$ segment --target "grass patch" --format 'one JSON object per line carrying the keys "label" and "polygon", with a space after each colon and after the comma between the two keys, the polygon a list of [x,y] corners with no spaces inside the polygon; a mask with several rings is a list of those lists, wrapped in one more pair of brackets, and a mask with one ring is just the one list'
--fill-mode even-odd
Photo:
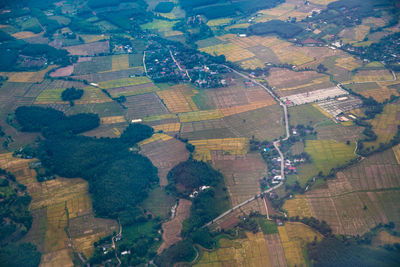
{"label": "grass patch", "polygon": [[310,104],[304,104],[306,105],[302,105],[291,107],[289,107],[289,115],[290,113],[289,122],[290,124],[296,126],[294,125],[299,125],[301,124],[306,126],[309,125],[311,126],[315,124],[330,119],[327,117],[317,109]]}
{"label": "grass patch", "polygon": [[167,195],[164,190],[160,187],[158,187],[149,192],[148,197],[143,201],[142,206],[144,208],[150,212],[155,216],[157,216],[163,219],[165,219],[169,217],[169,213],[171,208],[175,203],[175,199],[172,195]]}
{"label": "grass patch", "polygon": [[263,217],[258,217],[260,218],[256,218],[256,220],[259,225],[261,229],[264,234],[273,234],[278,233],[278,228],[275,222],[273,221],[269,221],[267,220]]}

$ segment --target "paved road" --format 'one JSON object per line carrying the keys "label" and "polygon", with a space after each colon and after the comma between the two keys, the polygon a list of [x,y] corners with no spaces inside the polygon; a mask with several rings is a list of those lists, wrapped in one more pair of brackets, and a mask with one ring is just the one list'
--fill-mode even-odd
{"label": "paved road", "polygon": [[[232,212],[237,209],[251,202],[257,198],[262,196],[262,195],[270,192],[279,188],[284,184],[285,176],[284,169],[285,165],[285,161],[284,156],[279,147],[279,141],[274,141],[273,144],[275,148],[278,152],[280,156],[281,160],[281,173],[282,181],[278,184],[271,188],[264,191],[259,194],[248,199],[225,212],[220,215],[213,220],[203,226],[208,226],[219,220]],[[285,124],[286,132],[286,136],[283,141],[287,140],[290,136],[289,125],[288,118],[287,107],[270,89],[247,75],[241,73],[225,65],[221,65],[228,69],[244,78],[249,80],[263,88],[266,91],[278,102],[283,109],[284,113]]]}

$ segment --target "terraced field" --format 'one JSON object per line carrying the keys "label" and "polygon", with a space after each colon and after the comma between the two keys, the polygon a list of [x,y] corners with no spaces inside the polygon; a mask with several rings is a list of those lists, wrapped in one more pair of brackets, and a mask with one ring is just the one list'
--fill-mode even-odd
{"label": "terraced field", "polygon": [[313,216],[321,220],[325,220],[332,228],[335,233],[348,234],[355,235],[364,233],[379,223],[386,223],[390,221],[396,222],[400,221],[400,214],[395,203],[399,201],[400,195],[399,187],[400,185],[400,166],[392,150],[388,150],[381,153],[372,155],[342,172],[338,173],[336,179],[332,180],[328,180],[326,185],[320,185],[303,196],[296,196],[296,198],[286,201],[284,208],[289,212],[289,216]]}
{"label": "terraced field", "polygon": [[[54,266],[54,264],[61,266],[73,266],[73,252],[66,231],[67,230],[78,253],[82,253],[87,257],[91,256],[94,250],[93,243],[100,238],[110,234],[118,228],[116,221],[95,218],[92,209],[92,204],[88,192],[88,185],[86,181],[78,178],[70,179],[60,178],[40,183],[36,181],[36,172],[28,167],[31,160],[26,160],[15,158],[10,154],[0,154],[0,167],[6,169],[15,174],[17,181],[27,186],[28,193],[32,196],[32,201],[30,205],[34,218],[32,228],[24,238],[24,242],[31,242],[38,245],[39,250],[42,252],[42,260],[41,264],[44,266]],[[67,220],[69,220],[69,227],[67,227]]]}

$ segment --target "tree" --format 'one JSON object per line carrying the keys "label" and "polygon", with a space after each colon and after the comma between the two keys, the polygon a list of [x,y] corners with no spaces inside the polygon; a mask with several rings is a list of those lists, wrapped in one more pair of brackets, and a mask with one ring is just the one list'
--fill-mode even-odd
{"label": "tree", "polygon": [[84,90],[80,89],[76,89],[75,87],[71,87],[66,89],[62,92],[61,97],[63,101],[71,101],[71,103],[73,103],[72,101],[79,99],[83,96],[84,92]]}

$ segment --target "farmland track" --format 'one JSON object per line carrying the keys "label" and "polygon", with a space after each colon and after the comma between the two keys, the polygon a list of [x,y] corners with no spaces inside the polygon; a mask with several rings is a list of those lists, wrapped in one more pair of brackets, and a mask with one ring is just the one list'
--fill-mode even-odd
{"label": "farmland track", "polygon": [[[285,162],[283,154],[279,148],[280,141],[278,140],[273,142],[274,147],[278,152],[280,156],[281,160],[281,174],[282,178],[281,182],[273,187],[262,192],[242,202],[223,213],[211,221],[205,224],[204,226],[208,226],[219,220],[232,212],[264,195],[265,194],[277,189],[283,185],[285,180],[284,167]],[[277,101],[283,109],[284,113],[284,117],[286,133],[286,137],[281,141],[286,141],[290,137],[289,124],[288,119],[287,106],[267,87],[252,78],[229,67],[225,65],[220,65],[242,77],[249,80],[255,84],[261,87]]]}

